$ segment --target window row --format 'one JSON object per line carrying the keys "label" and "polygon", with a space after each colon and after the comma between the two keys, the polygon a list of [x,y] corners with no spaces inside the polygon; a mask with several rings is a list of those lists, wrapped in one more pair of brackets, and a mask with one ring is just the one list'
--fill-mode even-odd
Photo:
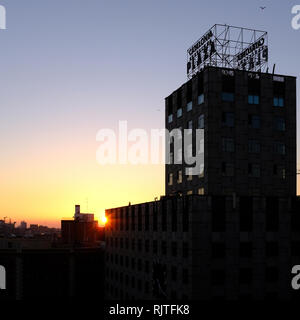
{"label": "window row", "polygon": [[[222,138],[222,151],[225,152],[235,152],[235,140],[232,138]],[[248,152],[251,153],[260,153],[261,149],[261,145],[259,141],[255,140],[249,140],[248,143]],[[276,154],[282,155],[286,155],[286,147],[285,143],[279,142],[274,142],[273,145],[273,153]]]}
{"label": "window row", "polygon": [[[178,242],[174,242],[169,243],[169,248],[166,241],[162,241],[154,240],[152,242],[152,249],[150,246],[150,240],[144,240],[138,239],[137,244],[135,239],[132,239],[130,244],[128,238],[125,239],[121,238],[106,238],[106,246],[118,249],[124,249],[132,251],[142,252],[149,253],[150,249],[153,254],[159,254],[159,244],[160,246],[160,252],[163,256],[168,254],[172,256],[172,257],[176,257],[180,256],[184,258],[189,258],[189,246],[188,242],[183,242],[179,248]],[[113,259],[112,255],[110,259]],[[179,251],[180,248],[180,253]]]}

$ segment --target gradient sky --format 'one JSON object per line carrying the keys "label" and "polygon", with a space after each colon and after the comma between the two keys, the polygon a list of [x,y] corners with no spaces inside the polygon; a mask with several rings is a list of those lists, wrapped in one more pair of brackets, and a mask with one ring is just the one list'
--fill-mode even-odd
{"label": "gradient sky", "polygon": [[[186,81],[186,49],[215,23],[236,25],[269,31],[270,66],[276,63],[276,73],[299,75],[300,30],[296,31],[291,28],[291,8],[300,1],[242,0],[223,1],[127,0],[0,0],[7,10],[7,30],[0,30],[0,93],[0,209],[3,217],[8,216],[14,221],[24,221],[59,226],[61,217],[71,217],[76,203],[82,204],[82,211],[86,211],[88,197],[88,209],[100,217],[104,209],[143,201],[149,201],[164,193],[164,168],[160,165],[136,166],[99,166],[96,161],[96,151],[99,144],[96,140],[96,132],[102,128],[116,128],[119,120],[128,120],[130,128],[164,128],[164,98]],[[263,13],[258,7],[267,6]]]}

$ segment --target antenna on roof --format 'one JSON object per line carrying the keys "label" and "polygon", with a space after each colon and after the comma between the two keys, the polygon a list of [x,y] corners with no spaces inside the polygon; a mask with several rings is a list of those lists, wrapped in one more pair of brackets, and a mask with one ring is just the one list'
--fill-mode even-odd
{"label": "antenna on roof", "polygon": [[274,63],[273,68],[272,74],[274,75],[275,71],[276,63],[275,65]]}

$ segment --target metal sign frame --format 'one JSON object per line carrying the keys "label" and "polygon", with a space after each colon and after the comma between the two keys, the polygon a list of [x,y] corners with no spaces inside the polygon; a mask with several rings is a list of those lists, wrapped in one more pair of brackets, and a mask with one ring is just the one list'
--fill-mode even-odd
{"label": "metal sign frame", "polygon": [[268,67],[268,35],[266,31],[245,28],[219,24],[215,24],[211,29],[187,50],[187,76],[189,80],[191,78],[197,73],[202,70],[205,66],[212,66],[250,71],[259,72],[265,71]]}

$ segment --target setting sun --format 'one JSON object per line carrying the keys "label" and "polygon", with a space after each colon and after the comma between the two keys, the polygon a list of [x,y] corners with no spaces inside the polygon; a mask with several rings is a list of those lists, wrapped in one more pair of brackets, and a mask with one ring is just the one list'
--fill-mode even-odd
{"label": "setting sun", "polygon": [[104,215],[103,214],[100,218],[101,223],[104,225],[107,223],[107,217]]}

